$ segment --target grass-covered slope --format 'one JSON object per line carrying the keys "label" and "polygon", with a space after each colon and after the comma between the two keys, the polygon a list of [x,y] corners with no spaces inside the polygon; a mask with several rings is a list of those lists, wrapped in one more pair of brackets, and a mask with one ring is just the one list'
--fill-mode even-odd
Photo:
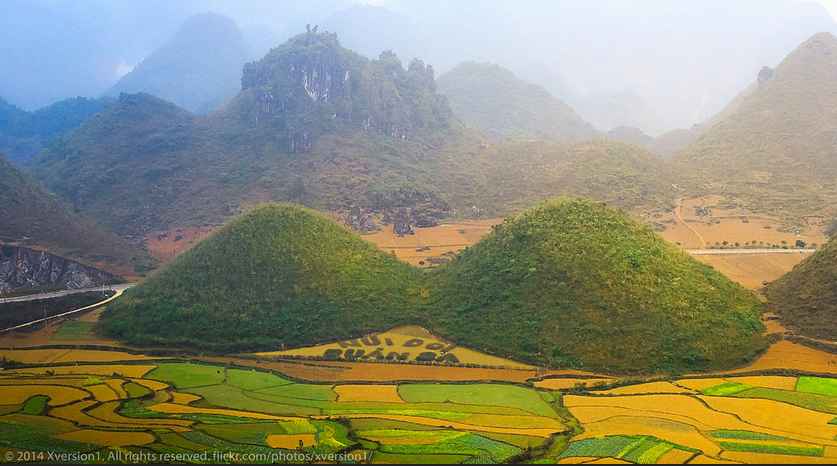
{"label": "grass-covered slope", "polygon": [[674,155],[672,160],[678,163],[678,172],[685,175],[678,184],[697,195],[714,192],[739,196],[748,201],[751,209],[776,215],[802,217],[816,215],[837,216],[833,180],[837,178],[837,147],[835,143],[837,123],[837,38],[826,31],[811,37],[796,48],[773,70],[762,70],[759,88],[749,93],[731,113],[687,147]]}
{"label": "grass-covered slope", "polygon": [[760,302],[752,293],[670,244],[648,228],[633,221],[627,214],[601,204],[578,200],[556,199],[540,204],[496,227],[488,236],[439,269],[431,281],[430,313],[440,333],[460,344],[527,363],[556,367],[569,365],[580,368],[619,373],[675,372],[720,369],[746,361],[765,347]]}
{"label": "grass-covered slope", "polygon": [[766,286],[765,291],[768,298],[767,309],[777,314],[782,324],[800,334],[813,338],[833,341],[837,340],[837,237],[832,237],[823,247],[799,263],[789,272]]}
{"label": "grass-covered slope", "polygon": [[436,79],[439,92],[447,97],[454,112],[464,123],[478,130],[495,142],[511,139],[537,139],[561,142],[575,142],[595,138],[599,133],[591,124],[586,122],[565,103],[540,86],[529,83],[517,77],[510,71],[495,64],[488,63],[464,62]]}
{"label": "grass-covered slope", "polygon": [[139,272],[156,267],[157,261],[147,252],[126,240],[120,238],[74,212],[72,206],[60,200],[41,185],[0,155],[0,239],[4,242],[14,242],[26,247],[43,249],[60,256],[100,268],[116,265],[130,267]]}
{"label": "grass-covered slope", "polygon": [[0,96],[0,150],[7,159],[19,166],[23,165],[47,147],[53,139],[70,131],[112,102],[111,98],[105,97],[94,99],[78,97],[63,100],[33,112],[27,112],[9,103]]}
{"label": "grass-covered slope", "polygon": [[349,338],[415,321],[422,290],[420,282],[422,272],[381,251],[355,234],[310,210],[289,204],[264,204],[231,220],[215,233],[166,265],[142,284],[130,289],[102,315],[103,331],[137,345],[169,345],[231,350],[274,349]]}
{"label": "grass-covered slope", "polygon": [[677,193],[668,181],[664,161],[658,156],[629,143],[614,141],[587,141],[576,143],[559,143],[532,140],[528,141],[509,141],[471,153],[464,153],[448,162],[448,171],[440,176],[453,180],[444,188],[458,204],[477,208],[464,211],[464,215],[481,214],[488,218],[514,216],[536,203],[558,196],[581,197],[603,202],[633,212],[662,209],[671,205]]}

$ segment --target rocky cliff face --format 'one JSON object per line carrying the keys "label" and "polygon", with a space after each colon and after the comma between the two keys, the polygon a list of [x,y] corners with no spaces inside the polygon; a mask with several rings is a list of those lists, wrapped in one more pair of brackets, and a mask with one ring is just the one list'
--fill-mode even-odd
{"label": "rocky cliff face", "polygon": [[5,293],[20,288],[48,285],[58,285],[71,289],[75,289],[100,285],[106,281],[114,278],[114,276],[100,270],[48,253],[27,248],[4,245],[0,247],[0,292]]}
{"label": "rocky cliff face", "polygon": [[448,128],[453,122],[454,118],[445,98],[435,92],[434,68],[414,58],[405,71],[399,58],[391,51],[382,52],[378,60],[371,60],[341,47],[335,34],[310,31],[290,39],[287,43],[275,48],[261,60],[244,65],[241,81],[242,92],[233,102],[228,111],[238,112],[250,126],[267,126],[286,143],[291,152],[303,151],[324,133],[360,129],[372,133],[380,133],[406,141],[424,132]]}

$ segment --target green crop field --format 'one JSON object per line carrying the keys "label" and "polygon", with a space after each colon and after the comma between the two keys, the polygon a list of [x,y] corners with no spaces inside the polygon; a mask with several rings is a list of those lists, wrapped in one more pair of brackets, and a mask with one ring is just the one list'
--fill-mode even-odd
{"label": "green crop field", "polygon": [[158,367],[147,374],[145,378],[171,383],[176,387],[181,389],[201,386],[221,384],[225,377],[225,368],[221,366],[212,366],[196,364],[180,363],[160,363]]}
{"label": "green crop field", "polygon": [[837,396],[837,380],[828,378],[818,377],[799,377],[797,383],[796,390],[800,392],[815,393],[826,395]]}
{"label": "green crop field", "polygon": [[538,415],[550,417],[561,417],[534,390],[516,386],[492,384],[468,384],[464,385],[444,384],[405,384],[398,387],[398,394],[407,402],[448,402],[456,404],[470,404],[504,406],[516,408]]}
{"label": "green crop field", "polygon": [[754,387],[734,382],[728,382],[722,384],[711,387],[701,390],[701,394],[702,393],[706,395],[717,396],[726,396],[745,390],[747,390]]}
{"label": "green crop field", "polygon": [[746,398],[757,398],[773,400],[791,404],[797,406],[825,413],[833,414],[837,414],[837,396],[826,395],[817,393],[812,393],[757,387],[756,387],[730,394],[730,396]]}

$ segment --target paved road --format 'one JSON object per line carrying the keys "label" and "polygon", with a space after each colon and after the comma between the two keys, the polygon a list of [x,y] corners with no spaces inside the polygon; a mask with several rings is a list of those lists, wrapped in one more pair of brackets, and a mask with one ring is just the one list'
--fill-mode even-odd
{"label": "paved road", "polygon": [[32,295],[5,298],[0,296],[0,304],[5,303],[17,302],[34,300],[55,298],[72,294],[86,292],[108,290],[121,291],[134,285],[130,284],[122,284],[120,285],[111,285],[77,289],[71,290],[64,290],[55,292],[43,293]]}
{"label": "paved road", "polygon": [[[1,331],[4,332],[9,331],[25,327],[44,322],[46,320],[51,320],[100,306],[120,296],[124,290],[133,285],[124,285],[114,286],[113,288],[116,292],[113,296],[91,305],[50,316],[25,323],[4,329]],[[101,290],[101,287],[92,290],[94,291]],[[90,292],[90,289],[86,290]]]}
{"label": "paved road", "polygon": [[812,253],[816,251],[816,249],[793,249],[772,248],[768,249],[714,249],[688,250],[689,253],[696,255],[723,254],[753,254],[776,253]]}

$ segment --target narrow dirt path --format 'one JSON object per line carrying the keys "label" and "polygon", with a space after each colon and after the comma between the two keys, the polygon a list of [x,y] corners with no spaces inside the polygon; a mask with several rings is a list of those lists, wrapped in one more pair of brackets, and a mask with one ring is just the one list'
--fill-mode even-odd
{"label": "narrow dirt path", "polygon": [[675,198],[675,215],[678,221],[688,228],[693,234],[697,236],[701,243],[701,248],[699,249],[703,249],[706,243],[700,234],[686,222],[683,218],[681,214],[681,210],[682,198]]}

